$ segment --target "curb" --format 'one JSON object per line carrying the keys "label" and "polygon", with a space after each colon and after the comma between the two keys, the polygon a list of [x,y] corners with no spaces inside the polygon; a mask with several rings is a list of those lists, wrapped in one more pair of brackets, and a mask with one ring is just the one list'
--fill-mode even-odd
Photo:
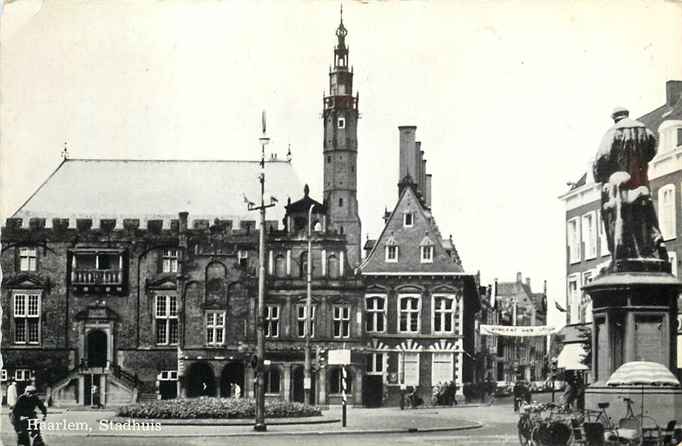
{"label": "curb", "polygon": [[[150,424],[158,423],[168,426],[230,426],[234,427],[245,426],[251,426],[255,423],[254,419],[222,419],[218,418],[214,419],[161,419],[151,418],[147,419],[137,418],[111,417],[96,420],[98,421],[107,421],[115,423],[123,423],[131,421]],[[267,419],[267,425],[304,425],[329,424],[342,421],[340,418],[330,418],[302,417],[299,419],[293,418],[275,419]],[[307,418],[317,418],[311,420]]]}
{"label": "curb", "polygon": [[[185,438],[208,437],[214,438],[223,437],[280,436],[306,436],[329,435],[360,435],[383,434],[406,433],[426,433],[435,432],[458,431],[477,429],[483,427],[483,423],[472,422],[468,424],[460,426],[425,428],[378,429],[370,430],[357,429],[353,430],[335,431],[295,431],[273,432],[249,432],[235,433],[213,434],[181,434],[171,436],[174,438]],[[102,434],[87,434],[86,437],[154,438],[167,437],[159,435],[130,435],[124,434],[120,433]]]}

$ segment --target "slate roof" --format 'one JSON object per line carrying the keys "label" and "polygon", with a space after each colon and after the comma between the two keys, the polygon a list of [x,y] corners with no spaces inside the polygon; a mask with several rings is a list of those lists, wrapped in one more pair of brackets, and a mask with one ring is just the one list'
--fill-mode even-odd
{"label": "slate roof", "polygon": [[[70,159],[64,161],[15,213],[13,217],[27,219],[31,217],[54,218],[118,218],[165,219],[178,218],[178,212],[188,211],[190,220],[202,218],[211,220],[215,218],[238,220],[257,220],[257,213],[248,211],[244,196],[255,203],[259,198],[260,186],[258,180],[260,169],[259,161],[181,160],[156,160]],[[289,161],[266,161],[266,202],[272,195],[279,200],[279,204],[268,210],[267,220],[280,220],[284,214],[284,204],[289,196],[297,196],[302,188],[300,181]]]}
{"label": "slate roof", "polygon": [[[396,205],[379,237],[374,244],[371,251],[360,266],[361,273],[460,273],[465,274],[457,256],[448,253],[449,250],[454,250],[454,246],[444,241],[430,210],[424,207],[422,200],[415,193],[413,187],[409,186],[403,189]],[[427,235],[434,245],[433,263],[421,263],[420,244]],[[385,262],[385,248],[391,239],[398,248],[398,262]],[[403,214],[407,210],[414,214],[412,227],[403,227]]]}

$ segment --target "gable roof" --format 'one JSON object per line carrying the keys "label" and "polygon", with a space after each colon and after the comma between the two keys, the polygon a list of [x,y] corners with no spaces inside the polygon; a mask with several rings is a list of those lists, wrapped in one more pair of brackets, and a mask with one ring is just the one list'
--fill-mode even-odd
{"label": "gable roof", "polygon": [[[359,268],[363,274],[382,273],[460,273],[465,274],[463,269],[456,256],[452,255],[453,248],[449,242],[446,244],[441,235],[430,210],[425,208],[421,199],[415,193],[413,187],[409,186],[404,188],[379,237],[373,245],[370,252]],[[420,246],[426,236],[434,244],[433,263],[420,263]],[[398,262],[386,262],[384,251],[386,246],[394,243],[398,248]],[[414,212],[413,223],[411,227],[403,227],[403,215],[405,211]]]}
{"label": "gable roof", "polygon": [[[178,212],[189,211],[191,220],[200,218],[211,219],[255,220],[258,215],[247,210],[243,196],[254,202],[259,199],[260,187],[258,180],[260,161],[141,160],[87,159],[70,159],[64,161],[14,214],[15,218],[39,217],[48,219],[57,217],[70,218],[153,218],[164,219],[177,218]],[[266,161],[266,201],[272,194],[283,203],[287,197],[296,196],[302,188],[301,183],[290,163],[285,161]],[[282,219],[285,206],[278,205],[268,211],[268,220]]]}

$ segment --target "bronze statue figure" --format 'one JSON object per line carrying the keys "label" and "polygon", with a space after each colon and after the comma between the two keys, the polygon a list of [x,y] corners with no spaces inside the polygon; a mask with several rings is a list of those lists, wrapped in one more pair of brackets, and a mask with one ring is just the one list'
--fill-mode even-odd
{"label": "bronze statue figure", "polygon": [[602,183],[601,212],[609,250],[612,256],[611,271],[622,271],[626,260],[637,260],[640,264],[652,261],[659,264],[668,261],[667,254],[652,201],[647,172],[649,163],[656,154],[657,141],[655,135],[641,122],[629,118],[629,113],[626,109],[618,108],[612,114],[615,124],[607,131],[602,140],[593,167],[595,181]]}

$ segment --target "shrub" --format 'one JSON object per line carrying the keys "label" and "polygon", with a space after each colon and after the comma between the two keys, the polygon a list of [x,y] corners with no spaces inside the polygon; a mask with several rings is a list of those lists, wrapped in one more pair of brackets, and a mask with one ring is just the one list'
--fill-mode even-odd
{"label": "shrub", "polygon": [[[255,401],[250,399],[216,398],[208,397],[185,399],[159,400],[120,407],[117,415],[121,417],[138,418],[181,419],[217,418],[255,418]],[[280,401],[265,401],[265,417],[270,418],[287,418],[317,416],[321,415],[320,409],[312,406],[306,406],[301,403]]]}

